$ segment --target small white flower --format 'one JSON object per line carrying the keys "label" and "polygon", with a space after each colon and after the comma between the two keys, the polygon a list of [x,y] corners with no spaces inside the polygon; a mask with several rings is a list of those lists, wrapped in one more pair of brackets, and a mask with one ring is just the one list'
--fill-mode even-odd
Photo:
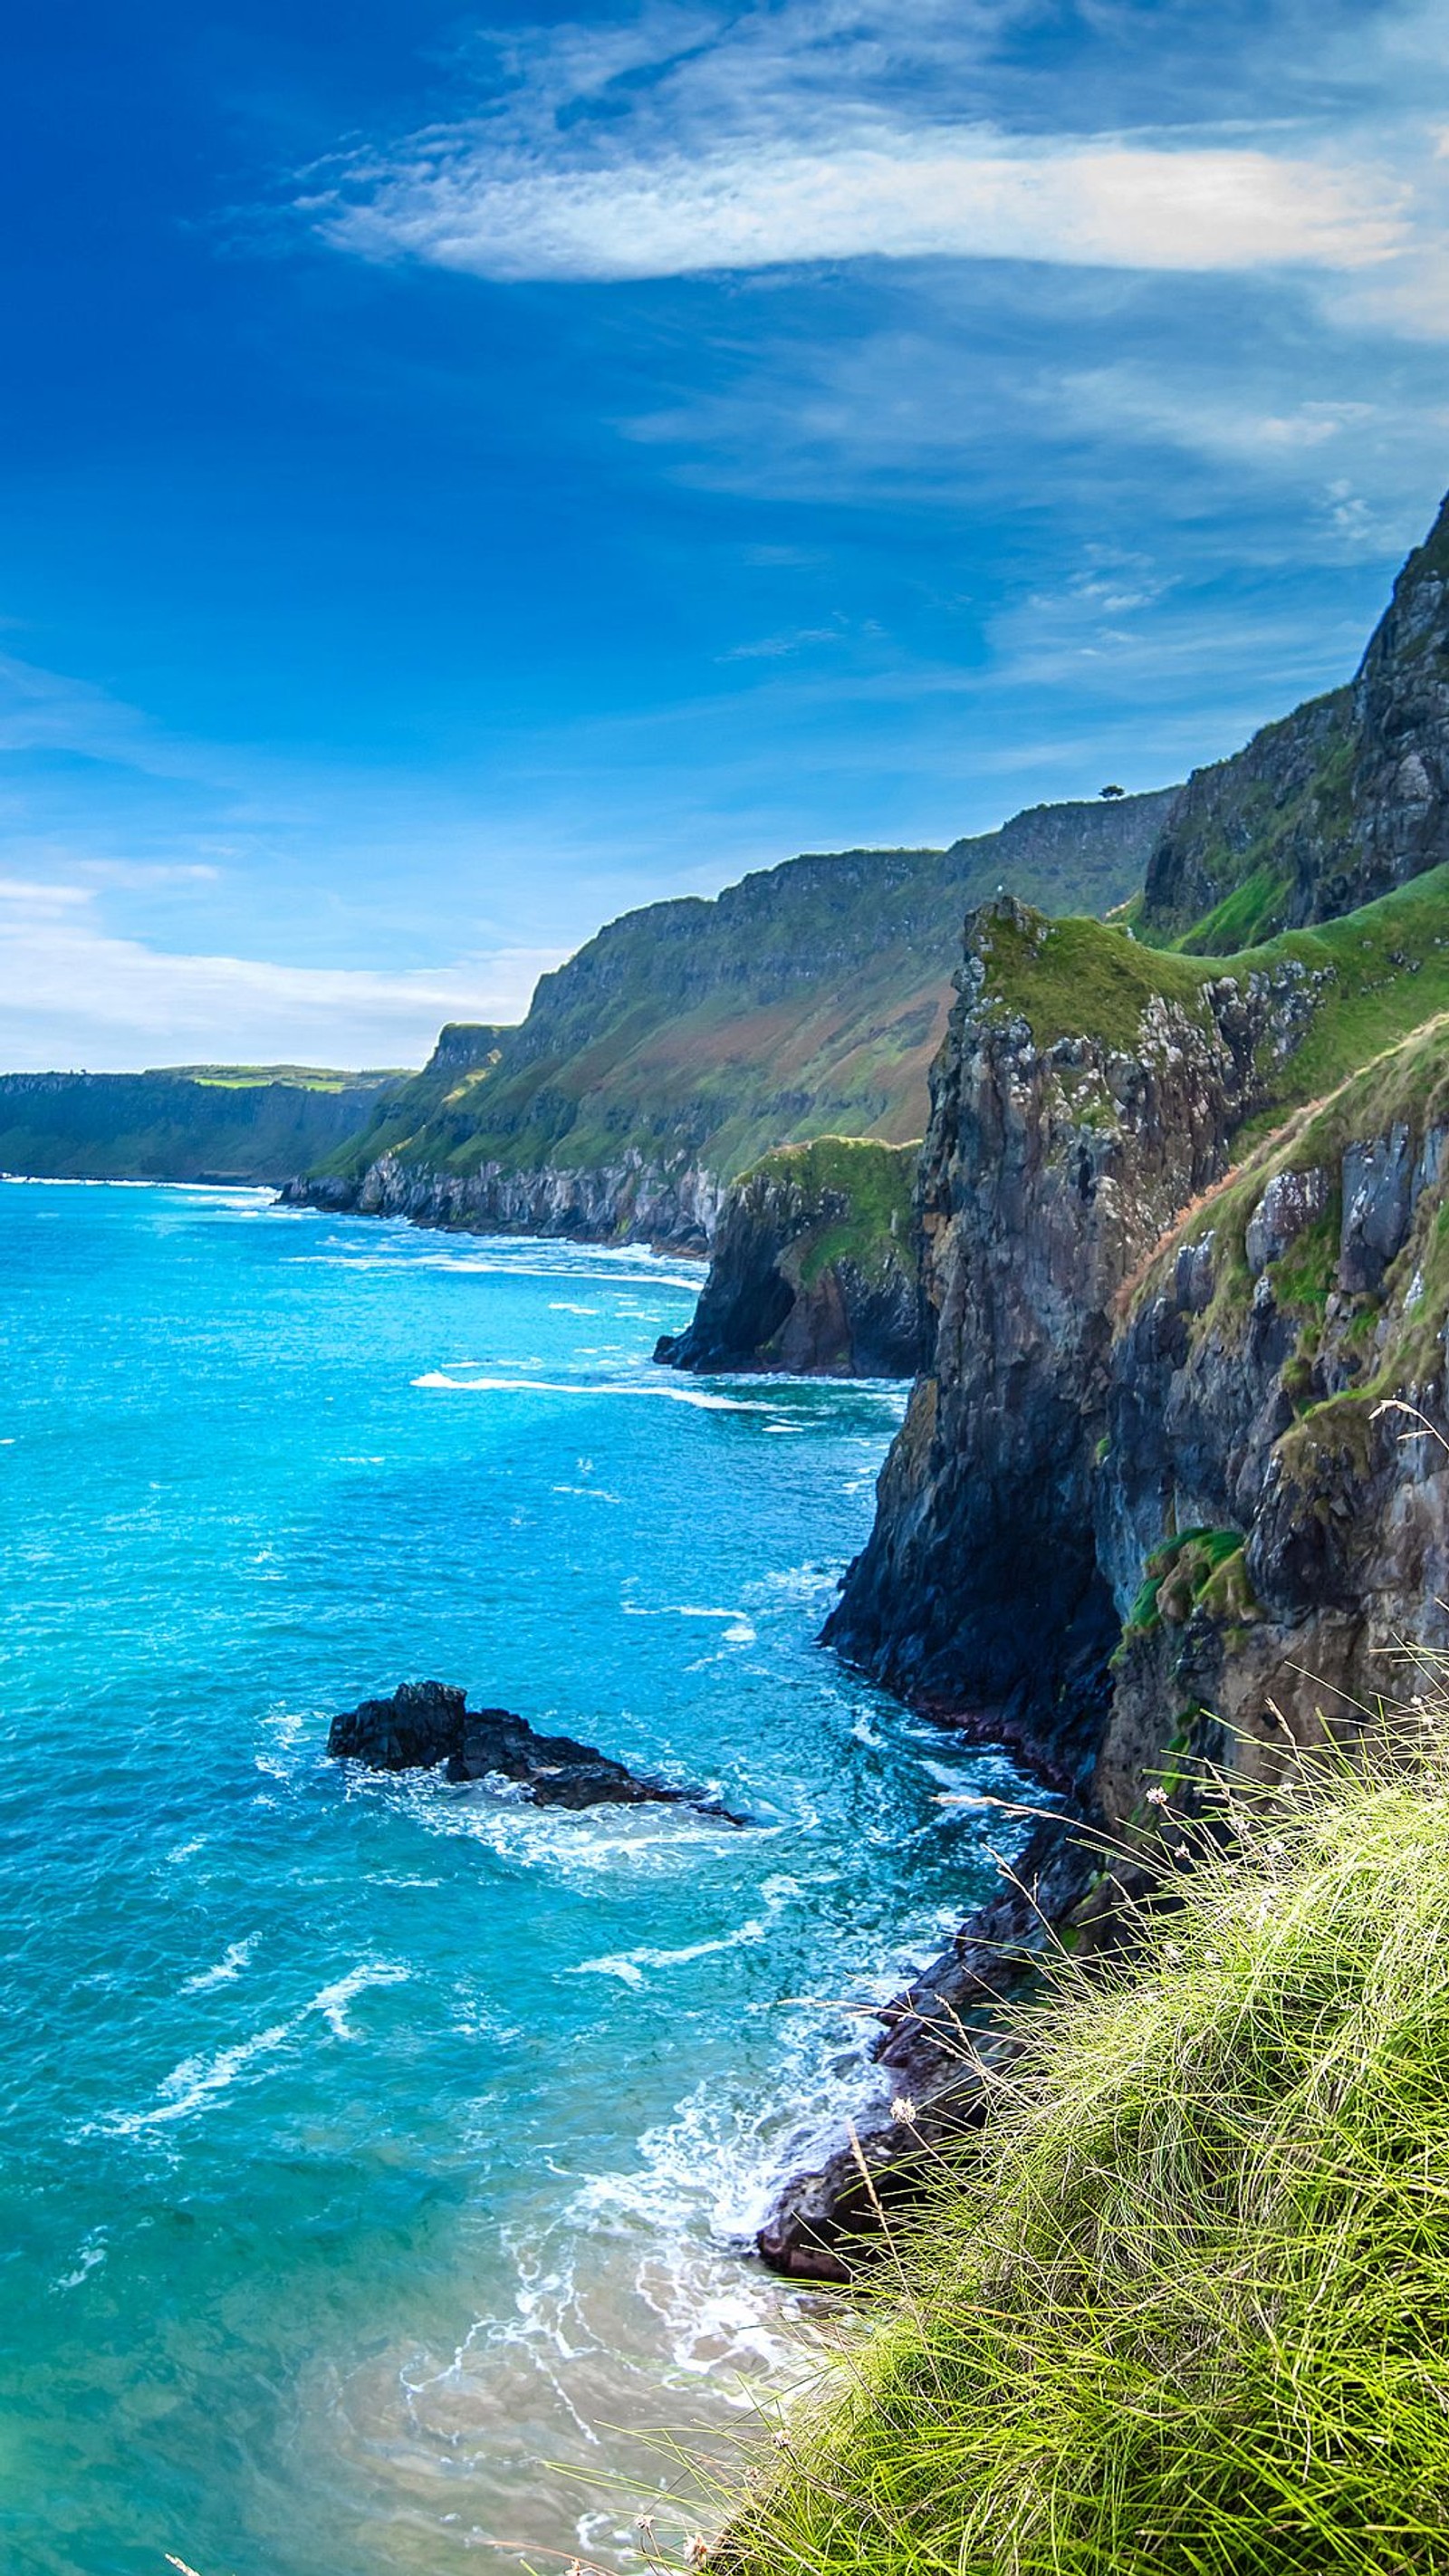
{"label": "small white flower", "polygon": [[1168,1807],[1170,1803],[1167,1792],[1159,1786],[1146,1791],[1146,1800],[1148,1804],[1164,1810]]}
{"label": "small white flower", "polygon": [[687,2541],[685,2555],[687,2565],[692,2568],[702,2568],[707,2562],[709,2554],[709,2546],[703,2535],[695,2532]]}
{"label": "small white flower", "polygon": [[902,2094],[894,2098],[891,2108],[893,2122],[904,2125],[914,2125],[916,2118],[916,2105],[910,2096]]}
{"label": "small white flower", "polygon": [[1184,1953],[1180,1945],[1174,1942],[1169,1942],[1164,1944],[1162,1955],[1166,1963],[1171,1966],[1180,1966],[1183,1960]]}

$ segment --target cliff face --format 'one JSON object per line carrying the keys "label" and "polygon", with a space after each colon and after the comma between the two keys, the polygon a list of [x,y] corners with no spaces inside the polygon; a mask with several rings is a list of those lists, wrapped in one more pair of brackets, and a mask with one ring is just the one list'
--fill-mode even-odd
{"label": "cliff face", "polygon": [[[952,1023],[935,1075],[917,1202],[928,1362],[882,1476],[876,1526],[826,1630],[827,1639],[889,1687],[932,1707],[1027,1742],[1069,1776],[1091,1752],[1115,1619],[1095,1554],[1092,1523],[1093,1453],[1105,1423],[1114,1295],[1181,1205],[1223,1172],[1233,1135],[1264,1098],[1263,1064],[1279,1059],[1314,1013],[1313,978],[1297,958],[1273,958],[1235,978],[1170,974],[1165,989],[1128,937],[1082,924],[1050,925],[1007,898],[972,917]],[[1092,973],[1102,1036],[1064,1035],[1018,1008],[1017,991],[1049,976],[1056,946],[1068,987]]]}
{"label": "cliff face", "polygon": [[1279,1764],[1286,1740],[1353,1730],[1380,1699],[1401,1701],[1419,1686],[1402,1650],[1449,1648],[1449,1420],[1445,1406],[1445,1332],[1449,1311],[1449,1020],[1437,1017],[1265,1147],[1177,1231],[1135,1290],[1114,1346],[1096,1516],[1099,1559],[1123,1626],[1096,1789],[1106,1814],[1124,1822],[1139,1814],[1152,1778],[1190,1752],[1255,1773]]}
{"label": "cliff face", "polygon": [[776,1370],[802,1374],[911,1377],[919,1366],[921,1347],[911,1214],[911,1189],[919,1148],[828,1137],[769,1156],[727,1193],[714,1238],[711,1265],[695,1316],[683,1334],[662,1338],[654,1355],[661,1363],[696,1372]]}
{"label": "cliff face", "polygon": [[[1176,951],[1100,923],[1043,920],[1008,902],[969,922],[958,1000],[936,1068],[917,1206],[928,1357],[881,1479],[876,1525],[825,1633],[857,1664],[941,1716],[1011,1741],[1147,1858],[1159,1839],[1159,1798],[1189,1799],[1196,1761],[1271,1779],[1293,1743],[1350,1734],[1379,1700],[1413,1697],[1401,1648],[1435,1656],[1449,1643],[1449,514],[1405,568],[1352,688],[1314,703],[1187,786],[1162,832],[1136,923]],[[879,2052],[918,2105],[909,2127],[927,2142],[981,2113],[981,2088],[951,2045],[961,2018],[990,2029],[994,1992],[1028,1974],[1049,1917],[1083,1950],[1124,1937],[1124,1922],[1068,1832],[1046,1826],[1018,1865],[1019,1884],[896,2002]],[[875,2199],[851,2154],[787,2190],[760,2247],[782,2269],[839,2272],[844,2237],[876,2224],[877,2196],[910,2187],[910,2141],[881,2119],[863,2142]]]}
{"label": "cliff face", "polygon": [[381,1110],[373,1129],[316,1171],[308,1192],[318,1203],[380,1207],[431,1223],[640,1237],[704,1249],[725,1184],[782,1143],[831,1133],[900,1142],[919,1136],[925,1123],[927,1071],[947,1022],[950,971],[966,910],[1001,881],[1054,907],[1106,911],[1135,890],[1168,801],[1166,795],[1036,809],[993,833],[940,850],[854,852],[801,858],[747,878],[712,902],[690,899],[653,906],[612,923],[555,974],[541,978],[527,1018],[517,1031],[449,1031],[425,1074]]}
{"label": "cliff face", "polygon": [[1236,757],[1194,773],[1174,807],[1151,859],[1138,927],[1152,938],[1178,939],[1198,953],[1222,953],[1281,929],[1330,919],[1375,899],[1442,860],[1449,851],[1449,504],[1447,500],[1429,537],[1407,560],[1353,683],[1265,729]]}
{"label": "cliff face", "polygon": [[552,1166],[514,1172],[495,1162],[468,1174],[436,1171],[389,1150],[370,1163],[358,1180],[324,1176],[290,1184],[284,1195],[293,1202],[407,1219],[425,1226],[485,1233],[528,1233],[583,1241],[632,1240],[702,1255],[711,1243],[724,1189],[713,1173],[690,1166],[663,1168],[629,1152],[612,1163],[575,1171]]}
{"label": "cliff face", "polygon": [[346,1146],[372,1119],[380,1100],[397,1089],[405,1077],[389,1074],[322,1074],[293,1069],[210,1068],[133,1074],[26,1074],[0,1077],[0,1169],[37,1177],[238,1183],[277,1186],[317,1157]]}

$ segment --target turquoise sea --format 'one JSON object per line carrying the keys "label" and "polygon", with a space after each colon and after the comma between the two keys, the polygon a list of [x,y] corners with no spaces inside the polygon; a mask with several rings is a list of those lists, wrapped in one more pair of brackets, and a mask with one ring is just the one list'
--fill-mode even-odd
{"label": "turquoise sea", "polygon": [[[655,1335],[687,1320],[699,1274],[645,1255],[452,1238],[277,1209],[257,1192],[17,1184],[0,1187],[0,1741],[4,2009],[0,2027],[0,2565],[12,2576],[160,2576],[170,2550],[207,2576],[387,2576],[631,2556],[631,2501],[615,2479],[668,2473],[631,2432],[735,2420],[760,2377],[787,2367],[797,2300],[740,2257],[775,2173],[872,2086],[860,2026],[835,1999],[883,1993],[988,1884],[970,1823],[936,1802],[947,1786],[1010,1787],[1014,1775],[885,1703],[813,1644],[839,1572],[869,1526],[873,1480],[902,1403],[891,1387],[673,1379],[649,1362]],[[547,1814],[482,1788],[356,1775],[324,1758],[328,1713],[427,1675],[715,1793],[761,1820],[743,1833],[669,1810]]]}

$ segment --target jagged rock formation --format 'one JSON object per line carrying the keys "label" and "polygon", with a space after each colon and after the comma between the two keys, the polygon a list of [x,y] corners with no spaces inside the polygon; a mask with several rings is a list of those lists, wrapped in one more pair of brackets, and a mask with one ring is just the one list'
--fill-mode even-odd
{"label": "jagged rock formation", "polygon": [[1405,564],[1354,681],[1265,729],[1236,757],[1192,774],[1152,855],[1138,927],[1153,938],[1179,938],[1196,953],[1223,953],[1280,929],[1330,919],[1375,899],[1443,860],[1449,847],[1449,505],[1447,500],[1431,533]]}
{"label": "jagged rock formation", "polygon": [[132,1074],[19,1074],[0,1077],[0,1171],[47,1178],[118,1179],[280,1185],[305,1164],[348,1143],[369,1123],[379,1102],[405,1079],[390,1073],[329,1073],[301,1068],[197,1067]]}
{"label": "jagged rock formation", "polygon": [[1001,883],[1054,908],[1107,912],[1138,888],[1167,794],[1033,809],[991,834],[940,849],[807,856],[750,876],[711,902],[691,898],[652,906],[613,922],[555,974],[543,977],[518,1031],[449,1032],[425,1074],[382,1111],[371,1133],[315,1171],[299,1193],[318,1204],[405,1215],[425,1224],[651,1240],[694,1252],[708,1249],[727,1183],[780,1144],[830,1133],[905,1142],[924,1127],[927,1073],[950,1007],[948,977],[965,911]]}
{"label": "jagged rock formation", "polygon": [[500,1777],[525,1787],[534,1803],[578,1810],[604,1803],[685,1805],[733,1825],[744,1821],[679,1789],[639,1777],[597,1749],[569,1737],[538,1734],[521,1718],[503,1709],[468,1710],[464,1690],[431,1681],[403,1684],[388,1698],[369,1700],[332,1720],[326,1749],[333,1758],[358,1760],[371,1768],[394,1772],[446,1764],[446,1778],[457,1783]]}
{"label": "jagged rock formation", "polygon": [[771,1154],[730,1188],[715,1235],[710,1269],[694,1318],[682,1334],[660,1339],[655,1360],[695,1373],[775,1370],[806,1374],[910,1378],[920,1364],[921,1346],[911,1218],[911,1190],[919,1148],[831,1138]]}

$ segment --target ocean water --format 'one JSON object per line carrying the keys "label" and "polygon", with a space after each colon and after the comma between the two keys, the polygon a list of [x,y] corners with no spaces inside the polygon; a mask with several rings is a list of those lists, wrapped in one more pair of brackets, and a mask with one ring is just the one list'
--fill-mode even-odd
{"label": "ocean water", "polygon": [[[873,1479],[902,1406],[895,1387],[672,1379],[649,1363],[655,1335],[687,1320],[698,1274],[642,1254],[453,1239],[275,1208],[258,1192],[20,1184],[0,1186],[0,1974],[0,2567],[37,2576],[160,2576],[169,2550],[208,2576],[379,2576],[631,2557],[632,2481],[669,2482],[657,2428],[735,2423],[797,2348],[801,2299],[740,2258],[776,2173],[875,2084],[848,2000],[882,1994],[986,1888],[990,1865],[945,1787],[1012,1788],[1004,1760],[963,1751],[847,1675],[813,1643],[840,1570],[869,1527]],[[555,1813],[431,1775],[384,1781],[325,1759],[328,1713],[420,1676],[444,1678],[750,1812],[747,1832],[672,1811]]]}

